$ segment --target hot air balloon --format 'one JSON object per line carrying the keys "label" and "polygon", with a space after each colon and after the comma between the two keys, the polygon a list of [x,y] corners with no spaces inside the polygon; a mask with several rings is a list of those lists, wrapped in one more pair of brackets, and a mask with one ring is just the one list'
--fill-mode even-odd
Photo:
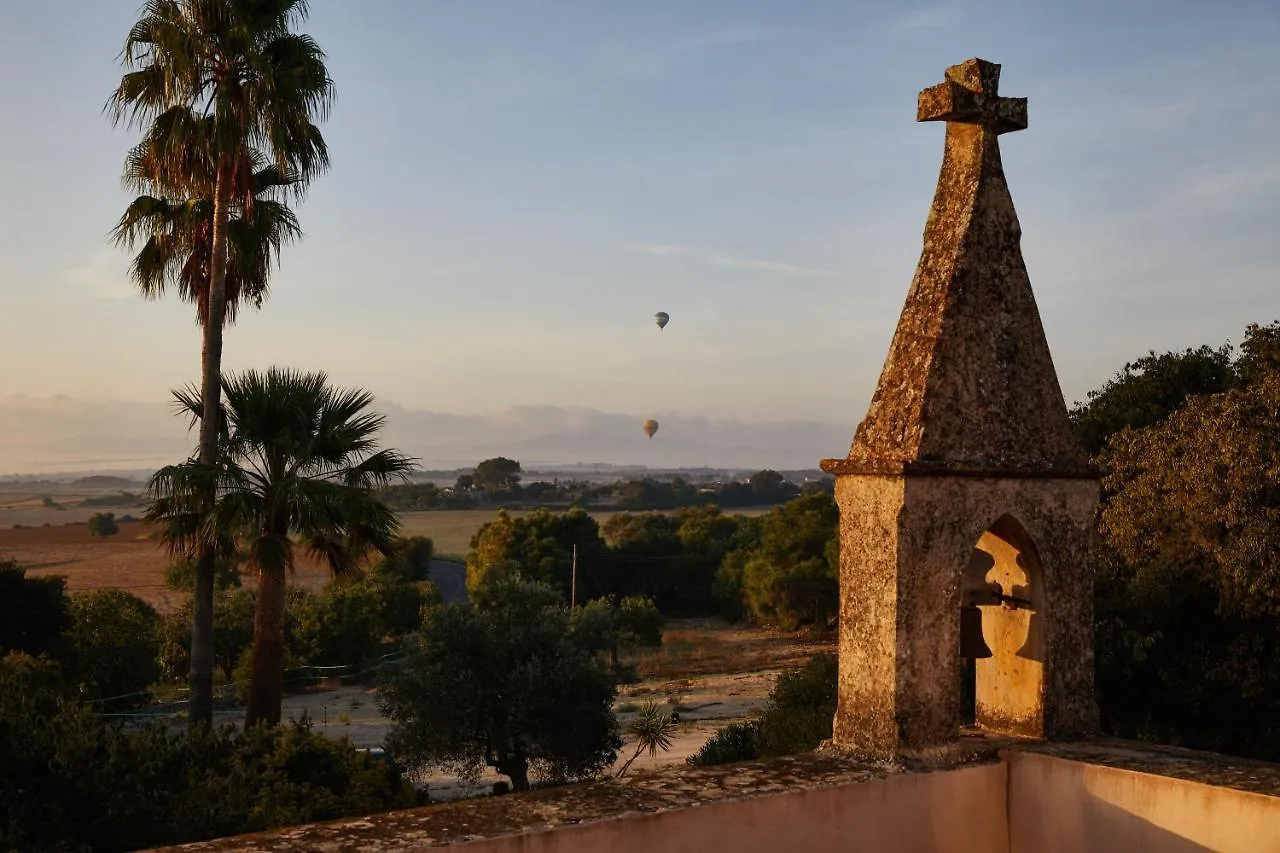
{"label": "hot air balloon", "polygon": [[668,324],[670,317],[668,313],[664,312],[657,312],[654,316],[655,321],[659,328],[662,329]]}
{"label": "hot air balloon", "polygon": [[653,435],[658,431],[659,425],[657,421],[653,419],[647,419],[643,425],[643,430],[650,439],[652,439]]}

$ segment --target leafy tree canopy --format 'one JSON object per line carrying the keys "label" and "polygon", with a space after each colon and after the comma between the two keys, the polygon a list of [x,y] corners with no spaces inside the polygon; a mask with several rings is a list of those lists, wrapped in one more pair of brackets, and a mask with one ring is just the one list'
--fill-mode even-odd
{"label": "leafy tree canopy", "polygon": [[11,651],[25,652],[34,655],[47,654],[58,656],[66,652],[66,644],[63,636],[71,624],[70,603],[66,593],[65,578],[61,576],[28,577],[25,570],[13,561],[0,560],[0,654]]}
{"label": "leafy tree canopy", "polygon": [[521,466],[518,461],[502,457],[495,457],[483,461],[478,464],[472,476],[472,487],[488,491],[506,491],[510,490],[519,484],[521,477]]}
{"label": "leafy tree canopy", "polygon": [[613,764],[621,743],[611,706],[615,693],[611,676],[591,652],[572,637],[568,613],[557,593],[544,584],[497,577],[484,585],[471,608],[440,606],[428,608],[419,636],[420,648],[402,664],[380,691],[379,704],[396,725],[387,740],[391,754],[410,767],[442,767],[472,778],[488,765],[510,778],[514,790],[527,790],[531,767],[549,778],[578,778],[590,776]]}
{"label": "leafy tree canopy", "polygon": [[104,538],[115,535],[119,532],[119,528],[117,524],[113,513],[95,513],[88,521],[88,527],[91,536]]}
{"label": "leafy tree canopy", "polygon": [[123,590],[100,590],[72,595],[70,636],[80,683],[91,698],[100,699],[126,696],[111,706],[139,704],[149,686],[160,678],[159,661],[161,619],[156,611],[142,599]]}
{"label": "leafy tree canopy", "polygon": [[518,564],[521,575],[528,579],[548,583],[568,599],[570,591],[574,547],[581,553],[601,553],[604,549],[598,523],[582,509],[575,508],[558,515],[542,508],[527,516],[515,518],[502,511],[498,517],[482,526],[473,537],[467,559],[469,592],[474,593],[493,569],[511,562]]}
{"label": "leafy tree canopy", "polygon": [[1089,393],[1087,403],[1076,403],[1069,414],[1087,451],[1092,454],[1101,450],[1110,436],[1126,428],[1139,428],[1155,424],[1181,406],[1188,396],[1218,393],[1230,387],[1235,378],[1230,347],[1213,348],[1203,346],[1179,352],[1168,352],[1158,355],[1154,352],[1127,364],[1100,388]]}
{"label": "leafy tree canopy", "polygon": [[812,492],[777,508],[764,518],[759,546],[747,557],[742,570],[742,583],[747,606],[756,620],[790,629],[806,624],[824,627],[838,611],[838,510],[832,497],[824,492]]}

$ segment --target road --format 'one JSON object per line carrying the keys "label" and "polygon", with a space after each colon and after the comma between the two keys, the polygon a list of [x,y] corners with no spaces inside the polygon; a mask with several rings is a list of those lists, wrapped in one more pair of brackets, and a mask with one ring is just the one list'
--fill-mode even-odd
{"label": "road", "polygon": [[464,604],[469,602],[466,586],[466,565],[438,560],[432,560],[429,569],[429,578],[439,591],[444,603],[449,604],[457,603]]}

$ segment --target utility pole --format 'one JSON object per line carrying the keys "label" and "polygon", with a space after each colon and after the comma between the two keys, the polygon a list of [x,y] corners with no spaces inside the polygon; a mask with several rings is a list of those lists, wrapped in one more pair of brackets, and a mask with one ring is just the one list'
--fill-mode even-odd
{"label": "utility pole", "polygon": [[571,588],[571,610],[576,607],[576,577],[577,555],[576,542],[573,546],[572,557]]}

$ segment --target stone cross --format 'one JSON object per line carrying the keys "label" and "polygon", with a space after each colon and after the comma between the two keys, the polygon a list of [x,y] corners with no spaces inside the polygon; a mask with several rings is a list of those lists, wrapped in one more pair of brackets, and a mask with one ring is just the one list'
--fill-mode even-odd
{"label": "stone cross", "polygon": [[998,94],[1000,66],[980,59],[974,59],[946,70],[944,82],[921,91],[918,97],[918,121],[943,121],[977,125],[1000,134],[1027,129],[1027,98],[1007,98]]}
{"label": "stone cross", "polygon": [[834,742],[865,756],[882,758],[945,746],[958,740],[961,715],[961,612],[971,626],[980,610],[980,633],[991,654],[976,661],[976,722],[989,730],[1035,737],[1070,738],[1094,731],[1091,538],[1098,495],[1097,474],[1072,431],[1020,247],[1021,230],[1002,168],[997,136],[1027,127],[1026,101],[998,94],[999,65],[974,58],[947,70],[945,81],[919,93],[918,121],[947,121],[943,163],[924,235],[924,248],[867,415],[858,427],[847,457],[821,463],[835,477],[840,516],[840,677]]}

